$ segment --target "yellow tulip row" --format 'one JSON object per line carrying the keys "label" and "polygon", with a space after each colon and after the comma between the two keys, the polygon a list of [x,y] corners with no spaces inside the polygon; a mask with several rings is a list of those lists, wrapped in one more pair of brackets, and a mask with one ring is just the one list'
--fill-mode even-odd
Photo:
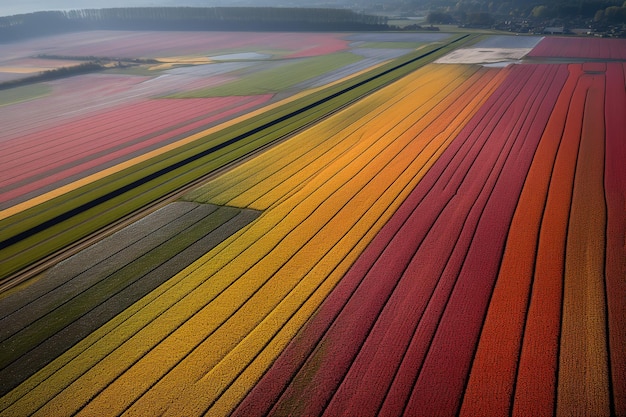
{"label": "yellow tulip row", "polygon": [[[401,120],[407,116],[406,106],[409,102],[414,111],[423,114],[429,109],[419,107],[427,105],[431,107],[436,103],[428,89],[434,87],[438,79],[445,77],[450,68],[441,68],[425,67],[412,76],[421,80],[410,88],[401,88],[394,84],[385,95],[377,94],[359,102],[346,109],[340,114],[326,120],[314,128],[302,133],[297,141],[286,141],[273,150],[234,170],[227,175],[202,187],[192,194],[194,201],[215,202],[226,205],[249,206],[253,204],[256,208],[266,209],[267,205],[253,203],[260,197],[270,204],[278,200],[280,195],[286,194],[306,181],[335,160],[359,153],[355,148],[365,149]],[[267,193],[277,186],[282,186],[285,192],[278,191],[275,198],[266,197]]]}
{"label": "yellow tulip row", "polygon": [[130,415],[152,415],[167,412],[171,415],[226,414],[236,406],[302,326],[424,174],[505,76],[506,70],[474,67],[430,65],[375,93],[230,172],[187,197],[198,200],[265,209],[264,213],[255,221],[105,325],[5,397],[15,403],[7,411],[23,414],[57,415],[61,414],[108,415],[126,412]]}

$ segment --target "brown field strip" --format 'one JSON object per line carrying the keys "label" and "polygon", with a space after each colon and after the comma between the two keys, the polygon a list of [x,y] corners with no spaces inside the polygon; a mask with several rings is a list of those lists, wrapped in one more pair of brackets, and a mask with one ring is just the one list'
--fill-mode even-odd
{"label": "brown field strip", "polygon": [[[484,323],[465,394],[461,411],[462,415],[471,416],[487,414],[502,415],[510,413],[526,314],[533,278],[538,239],[555,158],[560,145],[572,93],[578,81],[577,77],[569,76],[564,86],[549,120],[528,173],[510,228],[504,253],[489,309]],[[499,372],[494,374],[493,370],[498,368]]]}

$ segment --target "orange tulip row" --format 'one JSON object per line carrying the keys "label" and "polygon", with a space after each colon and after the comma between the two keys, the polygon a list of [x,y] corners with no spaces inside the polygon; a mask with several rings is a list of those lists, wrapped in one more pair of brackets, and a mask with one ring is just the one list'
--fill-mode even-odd
{"label": "orange tulip row", "polygon": [[[613,234],[619,227],[607,227],[607,221],[623,222],[623,214],[607,211],[605,204],[605,184],[619,183],[617,170],[605,168],[605,161],[623,156],[624,146],[610,141],[609,132],[617,133],[619,122],[608,115],[612,112],[623,113],[626,109],[623,92],[624,79],[621,64],[593,65],[570,64],[568,78],[560,94],[531,165],[510,229],[506,248],[465,393],[461,415],[508,414],[521,415],[568,415],[580,413],[592,415],[611,415],[611,395],[615,401],[615,409],[624,410],[624,383],[619,368],[624,366],[623,348],[615,348],[625,341],[620,333],[617,315],[611,320],[606,313],[607,300],[613,299],[614,311],[624,312],[624,288],[617,285],[605,292],[605,282],[615,284],[624,273],[623,260],[610,262],[608,253],[616,250],[615,244],[608,243],[605,250],[606,233]],[[614,360],[610,371],[606,328],[617,341],[610,352]],[[607,201],[623,199],[623,189],[606,190]],[[610,142],[614,148],[614,156],[607,152]]]}
{"label": "orange tulip row", "polygon": [[508,76],[458,134],[320,307],[316,313],[248,395],[235,415],[245,416],[274,414],[281,415],[402,415],[452,415],[457,412],[477,341],[513,213],[542,131],[567,74],[557,66],[524,65],[503,71]]}

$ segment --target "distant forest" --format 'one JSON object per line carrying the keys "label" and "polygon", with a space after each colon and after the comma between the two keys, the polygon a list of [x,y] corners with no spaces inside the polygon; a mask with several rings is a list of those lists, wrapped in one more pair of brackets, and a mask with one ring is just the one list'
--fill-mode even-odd
{"label": "distant forest", "polygon": [[72,31],[105,29],[110,30],[214,30],[261,31],[265,30],[284,31],[350,31],[385,30],[389,28],[385,17],[357,13],[348,9],[320,8],[225,7],[202,8],[190,7],[147,7],[145,8],[117,8],[38,12],[4,17],[0,17],[0,41],[9,41]]}
{"label": "distant forest", "polygon": [[612,7],[626,7],[624,0],[388,0],[392,3],[403,4],[405,8],[411,10],[418,7],[432,11],[483,12],[488,12],[494,15],[509,15],[519,17],[529,17],[536,8],[543,6],[551,14],[569,18],[574,17],[582,17],[593,18],[597,11]]}

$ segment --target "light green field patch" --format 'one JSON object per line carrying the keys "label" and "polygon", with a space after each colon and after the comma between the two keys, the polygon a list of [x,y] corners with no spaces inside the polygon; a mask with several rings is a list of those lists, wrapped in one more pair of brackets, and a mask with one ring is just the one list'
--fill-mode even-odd
{"label": "light green field patch", "polygon": [[395,27],[403,28],[410,25],[423,25],[425,24],[426,16],[421,16],[423,17],[409,18],[392,18],[387,21],[387,23],[391,26],[397,26]]}
{"label": "light green field patch", "polygon": [[500,30],[492,29],[474,28],[460,27],[454,24],[449,24],[447,25],[444,24],[440,25],[434,25],[439,27],[440,32],[445,33],[457,34],[461,33],[478,34],[503,34],[510,35],[510,32]]}
{"label": "light green field patch", "polygon": [[158,70],[153,70],[149,68],[154,67],[154,64],[145,64],[143,65],[122,68],[116,67],[117,68],[106,69],[105,72],[109,74],[129,75],[140,76],[157,76],[164,71]]}
{"label": "light green field patch", "polygon": [[17,103],[35,99],[49,94],[52,90],[50,86],[41,83],[34,84],[3,90],[0,96],[0,106],[4,106]]}
{"label": "light green field patch", "polygon": [[364,58],[351,53],[338,53],[288,62],[278,67],[249,75],[241,79],[215,87],[172,95],[167,98],[194,98],[251,95],[275,93],[285,90],[301,82],[359,61]]}
{"label": "light green field patch", "polygon": [[369,42],[359,46],[361,48],[387,49],[415,49],[423,45],[423,43],[413,42]]}
{"label": "light green field patch", "polygon": [[223,49],[212,51],[210,55],[205,55],[210,58],[211,56],[228,55],[232,54],[251,53],[256,53],[262,55],[268,55],[273,58],[268,59],[279,59],[293,53],[293,50],[283,49],[274,49],[270,48],[266,49],[242,48],[232,48],[230,49]]}

